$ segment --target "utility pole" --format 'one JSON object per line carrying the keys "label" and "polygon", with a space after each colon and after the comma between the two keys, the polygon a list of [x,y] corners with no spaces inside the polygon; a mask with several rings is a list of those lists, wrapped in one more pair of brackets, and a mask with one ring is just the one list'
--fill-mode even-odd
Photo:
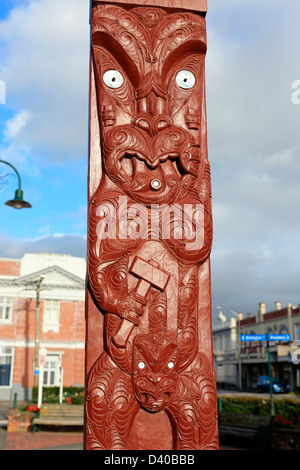
{"label": "utility pole", "polygon": [[241,352],[240,333],[241,335],[240,328],[240,322],[242,314],[236,312],[231,310],[231,314],[232,313],[237,317],[236,324],[237,335],[236,340],[236,349],[238,364],[238,389],[242,391],[242,369],[241,356]]}
{"label": "utility pole", "polygon": [[238,386],[239,390],[242,390],[242,373],[241,354],[240,335],[240,318],[238,314],[237,323],[237,333],[238,351]]}
{"label": "utility pole", "polygon": [[36,304],[35,321],[36,319],[35,328],[35,350],[34,367],[35,371],[34,380],[34,385],[38,387],[39,381],[39,377],[38,373],[39,369],[39,360],[40,338],[40,296],[41,284],[43,280],[44,277],[40,277],[36,282]]}
{"label": "utility pole", "polygon": [[270,355],[269,338],[269,333],[266,334],[267,346],[268,365],[268,369],[270,388],[270,399],[271,411],[271,415],[272,417],[275,416],[275,410],[273,396],[273,383],[271,365]]}

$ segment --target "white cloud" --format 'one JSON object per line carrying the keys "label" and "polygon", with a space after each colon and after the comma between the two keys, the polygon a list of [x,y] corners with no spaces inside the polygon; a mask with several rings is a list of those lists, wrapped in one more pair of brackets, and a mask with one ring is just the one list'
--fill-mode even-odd
{"label": "white cloud", "polygon": [[26,126],[18,129],[19,133],[9,136],[14,137],[15,148],[30,148],[32,155],[39,159],[53,159],[58,161],[66,157],[79,158],[86,155],[87,150],[89,49],[89,2],[80,0],[30,0],[27,4],[15,8],[10,15],[0,26],[0,40],[5,45],[0,67],[0,75],[7,85],[7,106],[16,109],[17,117],[20,109],[32,117]]}
{"label": "white cloud", "polygon": [[32,117],[30,113],[26,111],[20,111],[17,115],[10,119],[6,122],[6,128],[4,131],[4,136],[6,141],[9,141],[13,139],[18,136],[18,135],[26,126],[28,122]]}
{"label": "white cloud", "polygon": [[45,235],[30,239],[22,239],[7,237],[4,235],[0,237],[0,257],[18,258],[22,257],[25,253],[46,253],[69,254],[73,256],[86,258],[86,237],[78,234],[55,234],[53,235]]}

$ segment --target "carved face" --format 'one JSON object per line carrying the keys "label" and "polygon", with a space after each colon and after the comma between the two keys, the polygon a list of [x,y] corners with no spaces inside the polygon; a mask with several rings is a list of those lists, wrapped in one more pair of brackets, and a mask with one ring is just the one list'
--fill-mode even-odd
{"label": "carved face", "polygon": [[133,352],[132,375],[133,387],[136,398],[142,407],[147,410],[153,412],[157,412],[162,410],[167,406],[175,391],[178,375],[178,349],[176,344],[168,341],[166,337],[152,338],[148,336],[140,335],[135,337]]}
{"label": "carved face", "polygon": [[203,164],[201,141],[205,131],[201,122],[204,91],[203,68],[205,52],[205,20],[201,17],[187,13],[177,13],[169,16],[164,10],[139,7],[126,12],[117,6],[103,5],[98,7],[93,15],[93,54],[102,142],[102,150],[105,169],[110,179],[135,200],[148,206],[154,203],[171,203],[187,194],[194,186]]}

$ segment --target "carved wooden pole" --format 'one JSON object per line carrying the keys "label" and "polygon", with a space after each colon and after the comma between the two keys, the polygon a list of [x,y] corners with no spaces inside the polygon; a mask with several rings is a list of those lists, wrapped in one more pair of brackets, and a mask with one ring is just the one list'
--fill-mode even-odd
{"label": "carved wooden pole", "polygon": [[211,187],[207,150],[205,94],[206,0],[121,0],[117,2],[93,1],[90,95],[89,219],[88,234],[88,280],[86,325],[86,406],[85,449],[120,450],[167,450],[218,449],[217,402],[212,351],[210,274],[210,254],[212,238]]}

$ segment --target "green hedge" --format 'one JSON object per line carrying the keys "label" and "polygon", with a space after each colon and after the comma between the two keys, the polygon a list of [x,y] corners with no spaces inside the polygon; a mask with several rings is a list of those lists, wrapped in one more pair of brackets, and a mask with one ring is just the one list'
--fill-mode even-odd
{"label": "green hedge", "polygon": [[[63,401],[64,403],[68,397],[70,399],[72,404],[80,405],[84,403],[84,387],[63,387]],[[43,387],[42,402],[45,403],[59,403],[59,387]],[[38,395],[38,388],[33,386],[32,395],[32,401],[37,403]]]}
{"label": "green hedge", "polygon": [[[259,398],[255,397],[242,397],[222,396],[222,406],[222,411],[240,414],[259,415],[270,415],[271,410],[270,399]],[[300,399],[290,399],[274,398],[275,415],[282,417],[295,423],[299,423],[300,415]]]}

